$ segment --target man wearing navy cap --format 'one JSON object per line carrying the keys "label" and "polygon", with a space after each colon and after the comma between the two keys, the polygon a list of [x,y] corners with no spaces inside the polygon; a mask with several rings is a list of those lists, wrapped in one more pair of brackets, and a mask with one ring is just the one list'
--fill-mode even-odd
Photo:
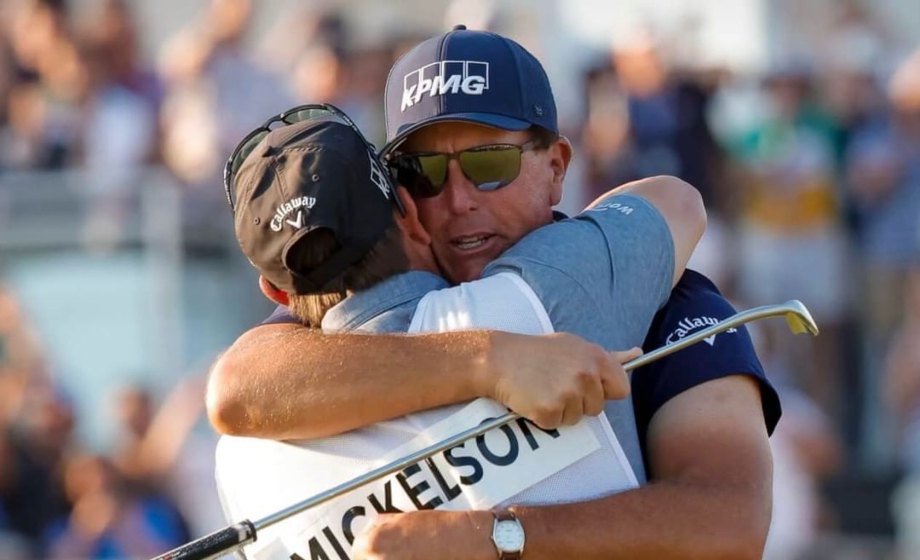
{"label": "man wearing navy cap", "polygon": [[[364,142],[350,125],[316,118],[316,111],[293,110],[289,113],[314,115],[266,133],[252,152],[242,148],[228,176],[236,232],[242,250],[260,272],[265,293],[307,324],[321,325],[324,331],[403,332],[442,326],[418,324],[456,316],[451,329],[477,325],[531,334],[556,328],[588,337],[609,349],[639,345],[656,310],[663,304],[703,229],[705,218],[701,200],[691,185],[669,178],[653,178],[623,186],[601,198],[586,212],[525,236],[485,271],[482,279],[453,288],[442,278],[414,200],[401,188],[397,199]],[[378,503],[384,511],[408,511],[441,506],[452,510],[477,509],[479,518],[493,519],[488,508],[597,498],[638,486],[641,466],[633,423],[615,422],[612,428],[602,411],[605,396],[621,399],[608,410],[631,420],[626,373],[620,369],[579,398],[588,417],[572,427],[545,433],[524,424],[492,433],[473,447],[458,449],[298,517],[275,534],[263,534],[246,552],[253,560],[316,556],[352,544]],[[286,443],[224,437],[218,446],[217,479],[229,519],[266,515],[287,505],[291,495],[311,495],[370,469],[388,454],[416,449],[444,432],[455,433],[505,410],[492,400],[480,399],[371,424],[333,437]],[[552,270],[582,262],[593,263],[591,283],[558,276],[532,290],[520,277],[552,275]],[[478,174],[508,169],[492,165],[518,159],[517,144],[496,144],[477,163]],[[486,525],[475,535],[480,552],[492,552]],[[559,157],[558,149],[534,146],[534,159]],[[545,309],[538,301],[557,301],[556,293],[567,293],[565,306]],[[513,180],[502,190],[528,192],[528,184]],[[572,311],[600,306],[607,312],[593,317]],[[453,386],[469,385],[469,376],[456,376]],[[381,400],[385,401],[395,379],[387,379]],[[501,522],[518,528],[510,510],[498,509],[511,517]],[[620,440],[629,443],[630,464]],[[417,391],[411,378],[403,383]]]}
{"label": "man wearing navy cap", "polygon": [[[724,334],[633,374],[634,420],[617,411],[610,420],[627,429],[630,422],[637,422],[651,485],[589,502],[513,509],[528,542],[524,558],[718,558],[759,558],[770,514],[770,455],[766,438],[779,416],[778,404],[743,331]],[[412,193],[442,271],[455,282],[476,278],[483,267],[526,233],[552,221],[551,208],[562,194],[555,190],[513,188],[561,181],[571,152],[567,142],[556,136],[555,109],[548,82],[538,62],[517,44],[496,35],[459,29],[420,44],[395,64],[387,83],[387,156],[397,180]],[[350,379],[316,363],[329,339],[294,330],[298,327],[273,325],[256,328],[222,358],[212,379],[211,413],[239,406],[255,411],[271,402],[304,408],[335,395],[336,404],[382,402],[378,418],[338,418],[335,405],[303,422],[304,417],[233,426],[243,433],[279,437],[329,434],[438,404],[400,384],[375,383],[372,370]],[[464,557],[476,535],[453,523],[450,512],[425,511],[386,517],[358,537],[367,558]],[[658,314],[646,341],[648,350],[693,331],[683,326],[726,317],[734,312],[708,280],[688,271],[676,286],[666,307]],[[565,293],[552,294],[559,277],[573,278],[594,290],[587,263],[574,262],[545,275],[527,275],[524,259],[511,248],[498,266],[521,273],[548,309],[564,309]],[[392,338],[384,353],[406,352],[408,376],[424,385],[435,373],[411,366],[411,351]],[[520,170],[490,161],[500,143],[519,146]],[[545,137],[561,157],[529,162],[528,142]],[[303,390],[266,395],[266,379],[296,379]],[[311,349],[280,357],[271,344],[285,331],[287,349],[296,335],[298,347]],[[361,344],[353,344],[349,361],[361,362]],[[605,313],[603,308],[575,310],[583,315]],[[257,375],[245,368],[258,363]],[[627,450],[634,465],[638,454]],[[309,355],[310,365],[297,364]]]}

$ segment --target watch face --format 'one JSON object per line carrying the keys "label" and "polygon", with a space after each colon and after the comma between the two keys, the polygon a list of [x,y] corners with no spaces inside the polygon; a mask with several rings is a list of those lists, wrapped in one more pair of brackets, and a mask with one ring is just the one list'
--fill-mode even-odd
{"label": "watch face", "polygon": [[496,545],[500,550],[511,552],[519,551],[523,548],[524,542],[524,533],[522,527],[517,521],[509,520],[498,521],[493,532],[493,539]]}

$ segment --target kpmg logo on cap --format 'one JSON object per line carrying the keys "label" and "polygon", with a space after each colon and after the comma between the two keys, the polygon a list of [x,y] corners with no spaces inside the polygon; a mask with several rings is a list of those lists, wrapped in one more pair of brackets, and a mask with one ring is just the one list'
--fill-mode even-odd
{"label": "kpmg logo on cap", "polygon": [[401,112],[421,101],[422,96],[426,94],[430,97],[451,93],[455,94],[461,92],[468,95],[480,95],[489,88],[489,63],[480,61],[450,60],[444,60],[426,65],[404,76],[404,89],[402,99]]}

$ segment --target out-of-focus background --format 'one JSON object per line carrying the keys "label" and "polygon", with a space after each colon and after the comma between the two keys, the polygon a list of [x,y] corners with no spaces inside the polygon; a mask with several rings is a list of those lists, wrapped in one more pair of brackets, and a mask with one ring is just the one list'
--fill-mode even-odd
{"label": "out-of-focus background", "polygon": [[662,173],[680,175],[700,189],[709,208],[710,227],[692,265],[710,275],[739,308],[801,298],[824,331],[818,339],[793,338],[780,322],[753,326],[762,361],[784,397],[784,417],[773,439],[776,473],[774,519],[766,559],[920,559],[920,30],[920,4],[915,0],[642,0],[469,0],[333,1],[160,0],[0,0],[0,560],[145,558],[224,525],[212,481],[214,436],[203,417],[203,380],[209,363],[221,349],[271,310],[256,288],[254,272],[237,251],[220,179],[221,165],[241,136],[273,114],[301,102],[330,101],[345,109],[376,142],[383,140],[382,93],[388,68],[402,50],[457,23],[500,31],[523,43],[544,62],[556,93],[562,129],[577,148],[562,208],[573,213],[602,191],[633,178]]}

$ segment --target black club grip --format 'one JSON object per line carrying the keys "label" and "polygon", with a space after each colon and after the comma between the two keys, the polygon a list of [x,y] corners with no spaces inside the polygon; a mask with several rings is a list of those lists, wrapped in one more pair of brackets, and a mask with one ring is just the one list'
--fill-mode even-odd
{"label": "black club grip", "polygon": [[247,520],[227,527],[172,550],[157,557],[152,560],[210,560],[256,540],[256,531],[251,522]]}

